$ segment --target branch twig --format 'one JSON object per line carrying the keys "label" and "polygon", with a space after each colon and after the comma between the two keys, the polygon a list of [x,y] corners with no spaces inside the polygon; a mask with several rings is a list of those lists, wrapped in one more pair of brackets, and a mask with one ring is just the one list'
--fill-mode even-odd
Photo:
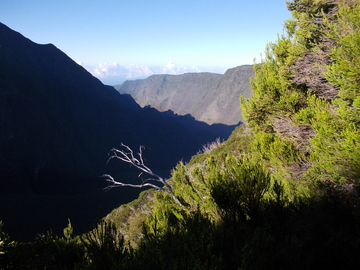
{"label": "branch twig", "polygon": [[[159,191],[163,191],[169,194],[178,204],[182,206],[182,205],[172,191],[172,187],[161,177],[153,172],[150,168],[145,165],[143,160],[142,153],[143,146],[139,146],[139,153],[137,153],[138,158],[135,157],[132,149],[128,146],[122,143],[121,142],[121,147],[124,148],[120,150],[115,148],[111,149],[107,163],[113,159],[118,159],[122,161],[130,164],[134,166],[142,172],[139,175],[140,179],[144,172],[145,173],[151,176],[150,177],[142,180],[142,184],[132,184],[115,181],[115,179],[110,175],[107,174],[101,175],[111,184],[105,188],[106,191],[115,187],[132,187],[136,188],[149,187],[153,188]],[[158,185],[151,182],[156,182],[161,183]]]}

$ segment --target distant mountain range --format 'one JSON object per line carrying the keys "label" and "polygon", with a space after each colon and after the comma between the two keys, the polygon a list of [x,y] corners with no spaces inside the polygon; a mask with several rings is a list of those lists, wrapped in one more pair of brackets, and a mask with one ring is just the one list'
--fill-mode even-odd
{"label": "distant mountain range", "polygon": [[105,173],[109,173],[125,181],[137,181],[137,172],[128,166],[114,162],[106,165],[108,151],[122,142],[135,149],[140,145],[146,146],[145,155],[147,164],[164,177],[169,176],[170,170],[181,159],[187,160],[200,149],[202,145],[219,137],[226,139],[235,126],[211,125],[197,121],[189,115],[180,116],[171,111],[161,113],[152,108],[141,108],[129,94],[121,94],[110,86],[106,86],[52,44],[42,45],[36,44],[4,25],[0,23],[0,194],[0,220],[4,221],[6,230],[15,238],[28,238],[52,228],[56,232],[61,232],[69,217],[76,228],[86,229],[96,218],[118,206],[135,198],[139,191],[124,188],[104,193],[103,188],[106,184],[99,176]]}
{"label": "distant mountain range", "polygon": [[180,115],[191,114],[196,120],[205,122],[209,124],[219,123],[229,125],[235,125],[243,121],[239,103],[239,99],[240,95],[249,98],[251,91],[250,82],[249,78],[254,76],[253,66],[249,65],[245,65],[227,70],[224,75],[213,73],[188,73],[181,75],[153,75],[145,79],[133,80],[129,80],[119,85],[113,86],[121,93],[126,93],[131,95],[142,107],[149,106],[153,107],[160,111],[164,111],[171,110]]}
{"label": "distant mountain range", "polygon": [[[101,63],[97,65],[88,65],[78,61],[78,63],[88,70],[91,74],[100,79],[103,83],[111,85],[119,84],[127,80],[142,79],[146,78],[154,74],[170,74],[174,75],[187,73],[192,72],[200,72],[201,68],[193,66],[185,66],[176,64],[170,60],[165,65],[161,66],[152,66],[131,64],[127,65],[121,65],[117,62],[107,63]],[[225,69],[221,68],[211,67],[206,67],[206,70],[210,70],[213,72],[223,73]]]}

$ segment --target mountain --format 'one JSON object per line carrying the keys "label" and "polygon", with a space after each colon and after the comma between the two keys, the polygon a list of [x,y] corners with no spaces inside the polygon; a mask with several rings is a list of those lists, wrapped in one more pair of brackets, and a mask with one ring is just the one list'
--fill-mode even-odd
{"label": "mountain", "polygon": [[194,115],[196,119],[209,123],[221,123],[231,125],[244,121],[239,103],[239,97],[249,98],[251,93],[250,78],[254,76],[254,70],[252,65],[243,65],[227,70],[223,76],[218,80],[206,94],[201,101],[194,109],[193,115]]}
{"label": "mountain", "polygon": [[249,78],[253,76],[253,67],[250,65],[245,65],[227,70],[224,75],[213,73],[188,73],[181,75],[152,75],[146,79],[126,81],[120,85],[113,86],[121,93],[125,93],[129,94],[142,106],[150,106],[155,108],[160,111],[171,110],[180,115],[191,114],[196,120],[205,122],[209,124],[219,123],[229,125],[235,125],[243,121],[239,104],[239,96],[249,97],[251,92],[250,82]]}
{"label": "mountain", "polygon": [[30,237],[39,232],[49,230],[59,231],[69,217],[83,229],[94,221],[99,215],[99,208],[106,212],[119,205],[135,198],[139,191],[128,189],[121,189],[104,194],[103,187],[107,184],[98,176],[110,172],[115,173],[119,179],[137,181],[136,173],[131,176],[133,169],[115,162],[106,165],[109,150],[124,143],[135,149],[140,145],[144,145],[146,149],[144,154],[147,164],[164,177],[170,175],[170,170],[181,159],[187,160],[204,144],[224,135],[228,137],[231,131],[230,127],[213,127],[196,121],[191,117],[181,117],[171,112],[161,113],[151,108],[142,108],[128,95],[119,93],[112,87],[106,86],[52,44],[40,45],[33,42],[4,25],[0,24],[0,176],[0,219],[15,237]]}

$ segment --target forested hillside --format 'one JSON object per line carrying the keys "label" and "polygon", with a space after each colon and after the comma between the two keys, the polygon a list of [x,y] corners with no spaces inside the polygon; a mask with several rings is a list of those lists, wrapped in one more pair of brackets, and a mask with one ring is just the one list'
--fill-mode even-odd
{"label": "forested hillside", "polygon": [[[167,192],[151,190],[144,191],[137,200],[113,210],[93,231],[79,237],[72,237],[70,224],[64,231],[65,238],[43,236],[30,245],[36,254],[46,254],[42,246],[47,245],[56,251],[46,263],[55,266],[66,262],[60,259],[71,249],[76,251],[71,258],[66,260],[67,265],[95,269],[99,266],[112,269],[360,269],[360,202],[359,198],[360,156],[360,0],[295,0],[287,3],[287,7],[292,11],[292,18],[284,23],[284,34],[279,36],[276,42],[268,44],[263,59],[254,67],[255,75],[251,80],[253,94],[249,99],[241,98],[241,106],[247,124],[238,127],[227,141],[208,145],[187,164],[179,163],[168,180]],[[26,250],[9,241],[2,245],[2,257],[10,261],[16,253]],[[25,261],[28,254],[20,257]]]}

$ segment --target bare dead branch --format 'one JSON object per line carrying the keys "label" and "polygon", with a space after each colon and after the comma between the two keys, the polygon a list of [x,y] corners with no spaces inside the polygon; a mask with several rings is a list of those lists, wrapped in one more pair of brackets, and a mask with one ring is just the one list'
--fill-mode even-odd
{"label": "bare dead branch", "polygon": [[111,183],[110,185],[105,188],[105,190],[108,190],[115,187],[130,187],[139,188],[146,187],[150,187],[154,188],[158,190],[165,191],[165,189],[154,184],[150,183],[144,183],[144,182],[141,184],[132,184],[119,182],[114,180],[114,179],[111,175],[105,174],[101,176],[107,179],[105,180]]}
{"label": "bare dead branch", "polygon": [[[150,168],[145,165],[143,160],[142,153],[143,146],[139,146],[139,152],[137,153],[137,157],[135,157],[133,150],[128,146],[122,143],[121,144],[122,149],[118,149],[114,148],[110,150],[108,162],[113,159],[118,159],[124,162],[128,163],[132,165],[141,171],[138,177],[142,179],[142,184],[134,184],[119,182],[117,181],[110,175],[107,174],[101,175],[111,184],[105,188],[106,191],[115,187],[132,187],[137,188],[150,187],[155,189],[159,191],[163,191],[169,194],[178,204],[182,206],[182,205],[172,191],[172,187],[160,176],[154,173]],[[145,179],[141,178],[144,173],[150,176]]]}

